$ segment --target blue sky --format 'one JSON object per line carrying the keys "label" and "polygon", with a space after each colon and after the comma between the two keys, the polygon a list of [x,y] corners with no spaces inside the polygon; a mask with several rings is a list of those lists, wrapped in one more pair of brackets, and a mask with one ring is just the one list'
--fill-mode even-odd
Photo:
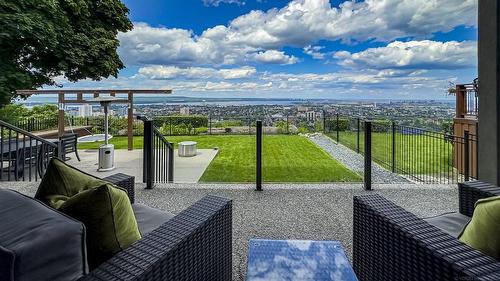
{"label": "blue sky", "polygon": [[476,17],[478,0],[395,0],[339,1],[317,0],[191,0],[177,1],[153,0],[147,1],[125,0],[135,27],[132,31],[119,35],[120,43],[119,53],[127,68],[121,71],[118,79],[110,78],[99,82],[89,81],[70,83],[61,78],[59,82],[69,88],[172,88],[176,95],[212,97],[266,97],[364,99],[382,98],[401,99],[442,99],[448,82],[468,83],[477,76],[476,42],[477,38]]}

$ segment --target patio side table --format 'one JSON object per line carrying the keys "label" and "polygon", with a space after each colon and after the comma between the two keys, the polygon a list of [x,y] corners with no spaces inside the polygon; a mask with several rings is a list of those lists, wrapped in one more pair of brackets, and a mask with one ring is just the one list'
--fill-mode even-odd
{"label": "patio side table", "polygon": [[343,281],[356,281],[358,280],[351,266],[339,241],[285,240],[277,240],[251,239],[249,243],[249,249],[247,269],[247,281],[260,280],[276,281],[287,280],[299,280],[304,281],[309,280],[324,281],[328,280]]}

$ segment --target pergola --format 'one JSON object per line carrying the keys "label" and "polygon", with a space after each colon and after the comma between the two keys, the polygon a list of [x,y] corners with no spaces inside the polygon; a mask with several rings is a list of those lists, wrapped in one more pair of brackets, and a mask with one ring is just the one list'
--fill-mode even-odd
{"label": "pergola", "polygon": [[[84,99],[84,94],[91,94],[93,95],[92,99],[99,97],[102,94],[112,96],[116,96],[116,94],[126,94],[128,98],[116,101],[116,103],[123,103],[128,105],[128,112],[127,116],[128,120],[128,127],[127,131],[128,139],[128,149],[133,150],[133,102],[134,94],[168,94],[172,93],[172,90],[151,90],[129,89],[104,89],[106,90],[98,89],[77,89],[65,90],[57,89],[55,90],[20,90],[16,91],[18,95],[27,96],[42,94],[58,95],[58,103],[59,107],[58,116],[58,134],[61,138],[65,131],[64,117],[65,115],[65,105],[70,104],[85,104],[100,103],[96,101]],[[68,99],[67,94],[76,95],[76,99]]]}

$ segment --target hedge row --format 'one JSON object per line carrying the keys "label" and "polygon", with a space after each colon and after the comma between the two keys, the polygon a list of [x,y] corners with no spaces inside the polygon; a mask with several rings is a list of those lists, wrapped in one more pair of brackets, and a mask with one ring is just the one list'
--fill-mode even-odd
{"label": "hedge row", "polygon": [[173,115],[169,116],[154,116],[153,122],[155,126],[160,127],[166,125],[171,126],[177,126],[182,124],[189,125],[194,128],[201,127],[208,127],[208,117],[204,116],[192,115],[187,116],[183,115]]}

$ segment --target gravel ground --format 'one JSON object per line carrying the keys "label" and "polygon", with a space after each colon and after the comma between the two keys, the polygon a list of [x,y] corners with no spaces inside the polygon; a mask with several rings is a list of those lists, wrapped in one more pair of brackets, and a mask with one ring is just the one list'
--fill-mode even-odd
{"label": "gravel ground", "polygon": [[[341,144],[336,143],[328,137],[322,134],[317,134],[308,138],[348,168],[361,174],[364,174],[364,157]],[[375,163],[372,164],[372,183],[409,183],[409,181],[399,175],[387,170]]]}
{"label": "gravel ground", "polygon": [[[458,193],[455,186],[441,185],[418,185],[410,184],[390,185],[374,184],[374,191],[364,191],[361,184],[266,184],[262,192],[255,192],[252,185],[226,184],[186,184],[158,185],[152,190],[145,190],[143,184],[136,184],[136,201],[157,208],[169,211],[173,213],[178,213],[207,194],[213,194],[233,199],[233,280],[244,280],[246,271],[246,259],[249,239],[254,238],[289,239],[338,240],[342,242],[349,257],[352,255],[352,199],[354,195],[373,193],[379,193],[421,217],[431,216],[458,209]],[[29,195],[34,195],[38,183],[0,183],[0,188],[12,188]]]}

